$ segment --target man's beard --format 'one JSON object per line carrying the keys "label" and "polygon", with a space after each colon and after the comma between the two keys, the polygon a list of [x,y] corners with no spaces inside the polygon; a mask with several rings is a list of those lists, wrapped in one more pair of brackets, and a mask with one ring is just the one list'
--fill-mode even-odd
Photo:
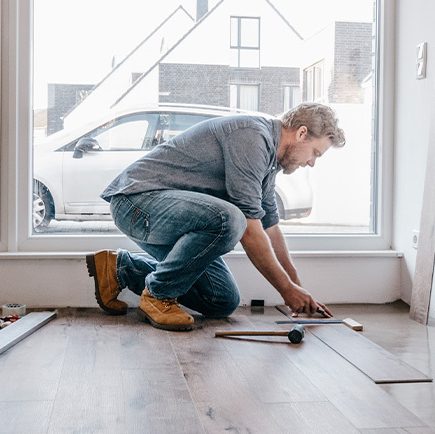
{"label": "man's beard", "polygon": [[293,146],[287,148],[284,155],[283,156],[278,162],[283,169],[283,173],[286,174],[290,174],[296,171],[299,167],[299,165],[297,161],[292,155],[293,151],[294,151],[294,147]]}
{"label": "man's beard", "polygon": [[285,167],[287,168],[283,168],[283,174],[289,175],[290,174],[294,173],[299,167],[300,166],[292,165],[290,166]]}

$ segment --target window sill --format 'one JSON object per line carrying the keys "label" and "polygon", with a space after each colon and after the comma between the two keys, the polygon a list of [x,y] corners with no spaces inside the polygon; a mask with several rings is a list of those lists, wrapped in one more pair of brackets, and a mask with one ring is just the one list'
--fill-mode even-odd
{"label": "window sill", "polygon": [[[314,250],[312,251],[290,251],[291,257],[324,258],[330,257],[328,258],[369,257],[394,257],[401,258],[403,253],[393,250],[356,250],[352,251],[344,250],[335,251],[331,250]],[[0,260],[17,259],[80,259],[90,252],[41,252],[0,252]],[[233,251],[225,255],[226,258],[245,258],[247,254],[243,251]]]}

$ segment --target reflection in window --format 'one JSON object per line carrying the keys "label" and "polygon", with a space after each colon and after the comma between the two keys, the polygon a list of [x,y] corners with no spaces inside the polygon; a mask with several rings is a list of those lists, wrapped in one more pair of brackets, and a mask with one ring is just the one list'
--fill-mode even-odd
{"label": "reflection in window", "polygon": [[323,87],[323,62],[319,62],[314,65],[304,70],[304,100],[311,102],[321,102],[324,100]]}
{"label": "reflection in window", "polygon": [[230,85],[230,104],[231,108],[237,108],[241,109],[254,111],[258,111],[259,107],[259,85],[233,84],[235,85]]}
{"label": "reflection in window", "polygon": [[285,85],[283,88],[283,112],[287,111],[296,106],[301,102],[301,93],[299,85]]}
{"label": "reflection in window", "polygon": [[260,41],[259,37],[260,33],[260,18],[240,17],[231,17],[230,24],[230,47],[231,51],[230,62],[230,66],[237,67],[244,67],[259,68],[259,57]]}

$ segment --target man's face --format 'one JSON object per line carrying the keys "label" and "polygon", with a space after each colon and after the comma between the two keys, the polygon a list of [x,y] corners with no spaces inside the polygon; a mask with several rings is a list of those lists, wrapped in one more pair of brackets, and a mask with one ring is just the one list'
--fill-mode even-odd
{"label": "man's face", "polygon": [[278,150],[277,159],[285,174],[290,174],[300,167],[311,166],[309,167],[314,167],[317,158],[323,155],[331,146],[331,142],[328,137],[314,138],[308,136],[306,127],[301,127],[296,130],[287,130],[283,128],[281,136],[281,141]]}

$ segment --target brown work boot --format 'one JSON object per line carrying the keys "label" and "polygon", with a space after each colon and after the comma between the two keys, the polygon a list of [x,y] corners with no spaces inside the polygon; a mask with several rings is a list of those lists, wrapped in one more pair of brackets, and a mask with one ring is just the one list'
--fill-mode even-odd
{"label": "brown work boot", "polygon": [[137,312],[142,321],[150,322],[154,327],[166,330],[175,331],[187,331],[192,329],[194,321],[193,317],[184,311],[176,301],[175,299],[157,299],[150,294],[147,288],[145,288],[141,295],[140,302]]}
{"label": "brown work boot", "polygon": [[106,312],[112,315],[122,315],[127,313],[127,303],[116,299],[121,291],[118,282],[116,274],[116,266],[117,254],[115,251],[107,250],[101,250],[93,254],[86,255],[86,260],[89,276],[94,277],[95,285],[95,296],[100,307]]}

